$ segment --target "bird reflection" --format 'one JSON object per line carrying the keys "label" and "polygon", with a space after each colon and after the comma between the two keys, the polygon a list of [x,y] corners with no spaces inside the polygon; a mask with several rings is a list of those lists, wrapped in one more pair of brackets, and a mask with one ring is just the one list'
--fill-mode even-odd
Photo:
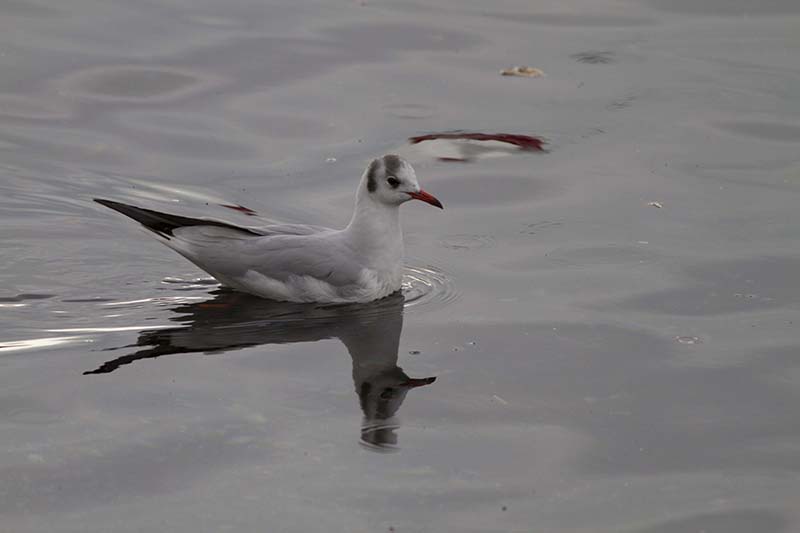
{"label": "bird reflection", "polygon": [[103,374],[113,372],[138,360],[176,354],[199,353],[216,353],[267,344],[281,344],[337,338],[345,345],[352,359],[352,376],[364,417],[361,430],[361,443],[372,450],[383,451],[393,449],[397,443],[397,424],[395,417],[409,390],[433,383],[436,377],[411,378],[397,365],[400,335],[402,330],[404,297],[398,293],[373,303],[338,305],[296,304],[268,301],[244,294],[221,290],[211,300],[177,305],[171,310],[179,315],[171,319],[183,325],[171,328],[141,332],[135,344],[109,350],[136,348],[133,353],[115,358],[84,374]]}

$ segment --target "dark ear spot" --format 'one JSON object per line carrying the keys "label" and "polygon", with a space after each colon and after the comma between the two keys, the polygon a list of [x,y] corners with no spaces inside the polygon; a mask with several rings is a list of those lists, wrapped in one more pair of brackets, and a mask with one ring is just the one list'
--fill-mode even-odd
{"label": "dark ear spot", "polygon": [[367,188],[369,192],[374,192],[377,187],[377,175],[379,168],[379,160],[375,158],[370,164],[368,168],[367,175]]}
{"label": "dark ear spot", "polygon": [[399,156],[392,154],[384,155],[383,159],[386,171],[386,173],[392,175],[396,175],[400,169],[402,165],[402,161]]}

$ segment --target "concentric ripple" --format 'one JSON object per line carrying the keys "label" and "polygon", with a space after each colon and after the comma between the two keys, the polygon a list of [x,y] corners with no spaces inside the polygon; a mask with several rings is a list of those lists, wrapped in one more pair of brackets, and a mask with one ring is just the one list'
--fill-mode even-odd
{"label": "concentric ripple", "polygon": [[413,308],[414,310],[427,309],[431,307],[440,307],[456,300],[459,296],[449,275],[437,267],[430,265],[418,266],[413,264],[405,265],[402,286],[402,292],[405,299],[404,307],[408,309]]}
{"label": "concentric ripple", "polygon": [[187,279],[179,277],[168,276],[162,279],[160,283],[167,285],[171,285],[170,290],[183,291],[204,290],[208,290],[208,287],[219,286],[219,282],[215,279],[211,277],[203,277]]}
{"label": "concentric ripple", "polygon": [[[314,322],[357,316],[368,318],[399,312],[398,308],[407,310],[412,309],[416,312],[445,305],[459,298],[451,277],[439,268],[429,264],[413,263],[405,266],[400,293],[370,303],[328,304],[307,304],[271,301],[222,288],[215,279],[208,277],[193,278],[173,276],[162,278],[160,290],[195,293],[191,295],[154,296],[124,301],[103,301],[98,303],[104,308],[146,309],[152,306],[169,308],[178,313],[196,314],[199,309],[204,315],[215,309],[221,309],[222,322],[239,327],[246,327],[256,324],[262,326],[275,323],[304,323],[308,327],[314,327]],[[231,314],[232,308],[238,311]]]}
{"label": "concentric ripple", "polygon": [[[447,304],[457,299],[459,294],[455,291],[452,279],[448,274],[439,268],[429,264],[424,265],[411,264],[404,266],[404,271],[401,291],[404,298],[404,309],[414,308],[416,312],[430,306],[438,306]],[[186,291],[203,291],[219,284],[215,279],[208,277],[189,279],[178,277],[167,277],[162,280],[162,284],[172,285],[171,290]]]}
{"label": "concentric ripple", "polygon": [[373,421],[363,424],[361,431],[361,437],[359,443],[366,448],[372,451],[388,453],[398,451],[396,432],[401,427],[398,423],[381,419],[380,421]]}

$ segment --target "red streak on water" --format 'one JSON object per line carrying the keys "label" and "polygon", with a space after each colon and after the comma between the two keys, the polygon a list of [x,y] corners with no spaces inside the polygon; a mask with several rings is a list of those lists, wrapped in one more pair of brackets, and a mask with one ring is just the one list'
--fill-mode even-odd
{"label": "red streak on water", "polygon": [[221,207],[223,207],[241,212],[248,216],[255,216],[258,214],[253,210],[248,208],[241,205],[232,205],[220,204]]}
{"label": "red streak on water", "polygon": [[499,133],[490,134],[473,132],[449,132],[445,133],[433,133],[409,138],[410,144],[416,144],[425,141],[440,139],[487,141],[498,141],[503,142],[517,146],[521,151],[544,152],[546,141],[541,138],[533,136],[517,134]]}

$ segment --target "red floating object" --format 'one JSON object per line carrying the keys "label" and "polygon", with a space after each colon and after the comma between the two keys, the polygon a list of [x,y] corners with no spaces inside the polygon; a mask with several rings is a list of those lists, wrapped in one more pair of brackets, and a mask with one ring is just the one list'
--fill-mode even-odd
{"label": "red floating object", "polygon": [[[533,136],[519,134],[497,133],[491,134],[472,132],[446,132],[442,133],[434,133],[411,137],[409,139],[410,144],[417,144],[421,142],[440,139],[459,140],[486,141],[497,141],[515,145],[522,151],[541,152],[545,152],[544,144],[546,144],[545,140],[541,138]],[[454,158],[448,160],[459,160]]]}
{"label": "red floating object", "polygon": [[223,207],[241,212],[248,216],[255,216],[258,214],[253,210],[238,204],[234,205],[218,204]]}

